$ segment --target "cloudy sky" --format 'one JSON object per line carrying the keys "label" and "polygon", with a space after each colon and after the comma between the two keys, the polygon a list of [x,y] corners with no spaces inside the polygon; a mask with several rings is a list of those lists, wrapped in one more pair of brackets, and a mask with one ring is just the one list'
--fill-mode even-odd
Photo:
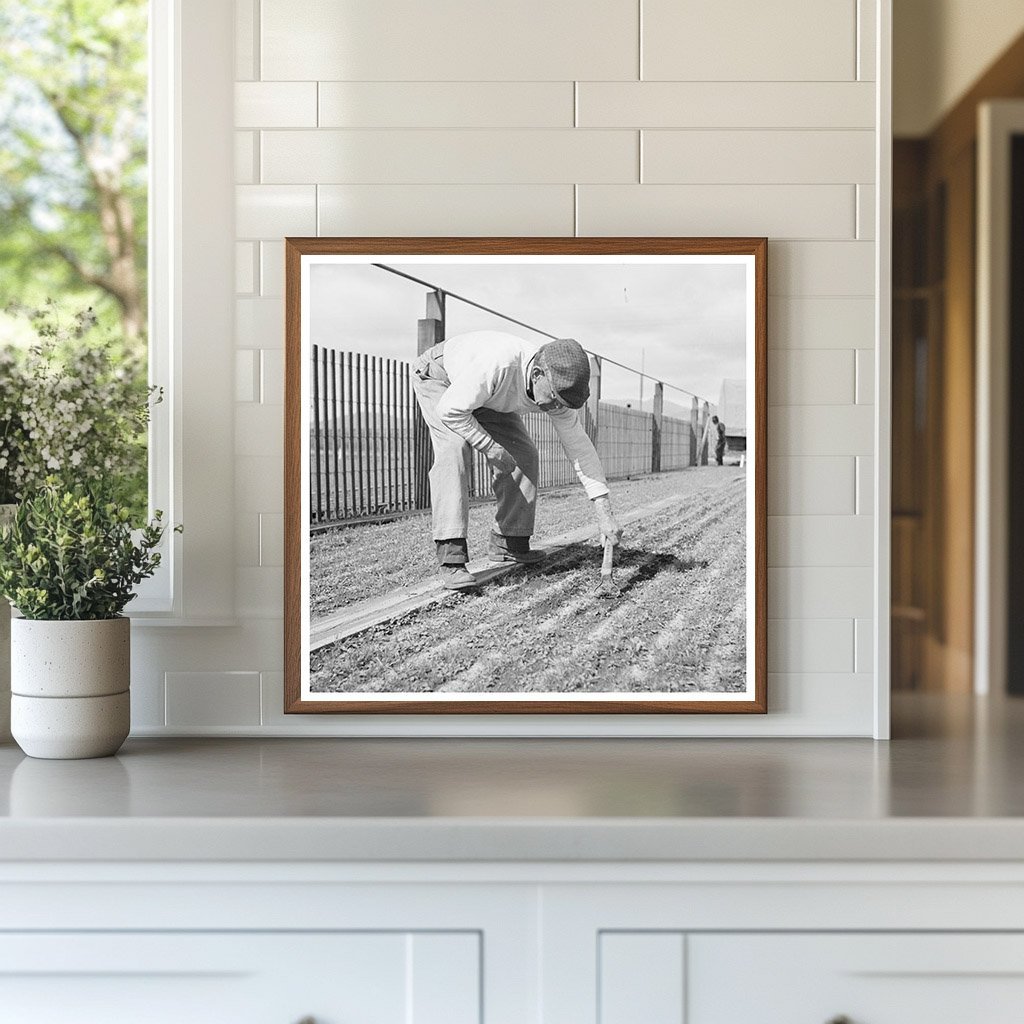
{"label": "cloudy sky", "polygon": [[[716,403],[723,378],[745,378],[746,267],[728,263],[433,263],[388,262],[390,266],[475,301],[556,336],[576,338],[587,350],[610,358]],[[314,262],[310,269],[310,339],[313,344],[407,360],[416,356],[416,320],[424,315],[424,287],[367,264]],[[449,297],[447,304],[447,336],[472,330],[497,329],[543,342],[544,338]],[[605,365],[602,396],[614,400],[639,400],[639,376]],[[689,408],[689,396],[666,388],[665,400]],[[650,408],[651,379],[644,384],[645,407]]]}

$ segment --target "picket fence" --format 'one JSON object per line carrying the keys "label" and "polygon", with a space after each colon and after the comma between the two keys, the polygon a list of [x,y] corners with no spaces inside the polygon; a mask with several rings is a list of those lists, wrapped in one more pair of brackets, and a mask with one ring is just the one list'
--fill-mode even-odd
{"label": "picket fence", "polygon": [[[313,346],[310,369],[310,523],[315,526],[377,520],[430,507],[429,469],[433,457],[430,436],[413,393],[411,363],[366,354]],[[698,434],[692,421],[662,416],[660,431],[653,414],[599,401],[596,424],[589,406],[578,411],[596,448],[609,479],[622,479],[655,472],[682,469],[706,459],[706,451],[698,452]],[[561,446],[551,418],[542,412],[523,416],[540,457],[539,488],[546,489],[575,483],[576,475]],[[484,456],[474,452],[469,496],[481,499],[490,496],[490,471]]]}

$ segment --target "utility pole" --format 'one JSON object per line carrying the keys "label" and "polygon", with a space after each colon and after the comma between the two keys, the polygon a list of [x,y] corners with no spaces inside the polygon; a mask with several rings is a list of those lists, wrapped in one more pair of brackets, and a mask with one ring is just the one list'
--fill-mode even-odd
{"label": "utility pole", "polygon": [[652,448],[652,472],[660,472],[662,468],[662,442],[664,399],[664,384],[659,381],[654,384],[653,405]]}
{"label": "utility pole", "polygon": [[[414,471],[416,506],[423,508],[429,506],[429,472],[432,460],[432,446],[426,424],[417,405],[415,409],[414,460]],[[445,293],[438,289],[426,292],[425,317],[417,321],[417,354],[420,355],[445,339]]]}
{"label": "utility pole", "polygon": [[428,349],[444,340],[445,334],[445,293],[440,290],[433,290],[426,293],[426,300],[425,317],[417,321],[417,354],[421,355]]}

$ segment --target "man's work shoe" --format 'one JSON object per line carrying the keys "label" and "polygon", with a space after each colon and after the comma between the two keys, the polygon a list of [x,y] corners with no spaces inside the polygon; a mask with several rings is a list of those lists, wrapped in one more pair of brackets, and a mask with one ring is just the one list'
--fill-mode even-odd
{"label": "man's work shoe", "polygon": [[529,546],[530,537],[508,536],[491,533],[488,556],[490,561],[499,562],[514,562],[527,565],[539,563],[545,556],[545,551],[531,550]]}
{"label": "man's work shoe", "polygon": [[445,589],[456,591],[476,589],[479,585],[475,578],[468,572],[464,565],[440,565],[439,573],[442,585]]}

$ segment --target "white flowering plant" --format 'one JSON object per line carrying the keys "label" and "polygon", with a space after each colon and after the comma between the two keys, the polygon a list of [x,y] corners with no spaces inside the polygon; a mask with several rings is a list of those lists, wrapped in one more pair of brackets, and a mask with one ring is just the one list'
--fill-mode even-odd
{"label": "white flowering plant", "polygon": [[80,486],[66,490],[54,476],[20,503],[10,524],[0,528],[0,594],[7,598],[25,618],[35,620],[88,620],[117,618],[134,595],[134,586],[154,573],[162,558],[156,549],[165,531],[160,511],[140,531],[133,531],[128,510],[107,498],[103,491]]}
{"label": "white flowering plant", "polygon": [[18,468],[21,464],[21,446],[23,434],[20,412],[22,406],[23,384],[19,363],[13,348],[6,346],[0,349],[0,505],[14,504],[18,497],[14,475],[20,475]]}
{"label": "white flowering plant", "polygon": [[0,503],[18,503],[38,489],[49,475],[87,485],[105,484],[111,499],[126,508],[132,522],[144,522],[147,509],[147,427],[152,406],[162,399],[162,389],[148,386],[140,358],[121,350],[109,339],[97,342],[92,336],[97,320],[91,308],[66,315],[50,300],[41,308],[9,307],[7,311],[30,322],[38,341],[25,351],[0,350]]}

